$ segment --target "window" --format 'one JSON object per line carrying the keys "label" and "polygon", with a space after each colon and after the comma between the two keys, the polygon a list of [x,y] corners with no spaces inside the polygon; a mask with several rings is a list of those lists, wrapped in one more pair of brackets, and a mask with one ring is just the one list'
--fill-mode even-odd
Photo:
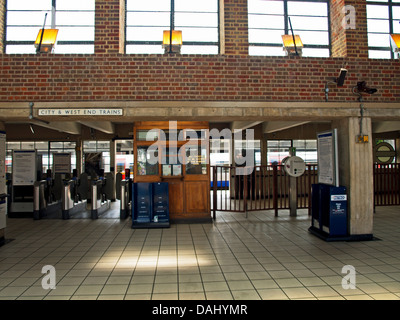
{"label": "window", "polygon": [[317,162],[317,140],[293,140],[293,147],[296,148],[296,156],[297,156],[303,159],[306,164],[316,164]]}
{"label": "window", "polygon": [[268,165],[274,164],[276,165],[280,165],[282,164],[282,160],[288,156],[289,156],[289,151],[292,145],[291,140],[268,140],[267,143],[267,161]]}
{"label": "window", "polygon": [[329,18],[328,12],[329,0],[248,0],[249,55],[276,56],[280,56],[284,55],[282,40],[281,36],[284,34],[291,34],[290,26],[288,17],[290,17],[294,34],[299,34],[304,45],[303,50],[303,56],[320,57],[330,57],[330,49]]}
{"label": "window", "polygon": [[10,0],[5,3],[7,3],[6,24],[6,53],[10,54],[35,53],[34,42],[37,36],[39,29],[43,27],[45,14],[48,13],[46,21],[46,28],[55,28],[59,29],[56,46],[53,53],[67,54],[68,53],[86,53],[90,54],[94,53],[95,0]]}
{"label": "window", "polygon": [[101,169],[104,172],[110,172],[110,141],[83,141],[84,162],[85,172],[89,174],[94,175],[101,176]]}
{"label": "window", "polygon": [[46,174],[47,170],[51,169],[53,173],[53,159],[52,154],[61,152],[62,153],[71,153],[71,170],[76,169],[76,153],[75,149],[76,145],[76,142],[58,142],[38,141],[34,142],[33,141],[29,142],[7,142],[6,145],[7,152],[6,159],[6,172],[12,174],[12,150],[37,150],[37,154],[40,156],[42,164],[42,170],[43,174]]}
{"label": "window", "polygon": [[374,0],[376,1],[367,0],[367,4],[366,8],[367,12],[368,44],[369,50],[369,58],[374,58],[389,59],[394,58],[394,54],[392,51],[390,43],[390,34],[396,33],[400,33],[400,0]]}
{"label": "window", "polygon": [[[170,30],[171,22],[173,29],[182,31],[182,35],[183,43],[181,51],[182,54],[218,54],[219,50],[219,0],[204,0],[200,1],[196,0],[149,0],[145,1],[141,0],[126,0],[126,30],[125,35],[126,53],[131,54],[162,54],[162,36],[164,30]],[[171,4],[174,9],[171,16]]]}

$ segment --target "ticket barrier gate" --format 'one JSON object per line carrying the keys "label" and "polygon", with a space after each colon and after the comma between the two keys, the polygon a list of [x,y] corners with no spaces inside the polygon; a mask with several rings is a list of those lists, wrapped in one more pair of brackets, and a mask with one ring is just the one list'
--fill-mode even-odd
{"label": "ticket barrier gate", "polygon": [[66,180],[63,182],[62,195],[62,219],[69,219],[72,214],[86,210],[87,201],[86,199],[80,202],[75,192],[76,182],[75,180]]}
{"label": "ticket barrier gate", "polygon": [[103,182],[102,180],[95,180],[91,182],[91,189],[90,193],[91,197],[91,218],[94,219],[98,219],[99,215],[100,215],[110,208],[110,200],[106,198],[102,192],[102,188]]}
{"label": "ticket barrier gate", "polygon": [[120,180],[120,191],[117,195],[118,198],[119,196],[120,204],[120,219],[125,219],[130,215],[131,211],[131,187],[132,183],[131,179]]}
{"label": "ticket barrier gate", "polygon": [[46,200],[45,193],[46,188],[47,184],[46,180],[43,180],[34,182],[33,191],[33,219],[36,220],[44,218],[61,210],[61,201],[55,201],[51,203]]}

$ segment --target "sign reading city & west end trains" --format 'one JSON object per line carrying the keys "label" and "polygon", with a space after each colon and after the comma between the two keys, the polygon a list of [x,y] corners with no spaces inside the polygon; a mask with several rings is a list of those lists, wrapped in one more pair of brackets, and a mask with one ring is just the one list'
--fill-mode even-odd
{"label": "sign reading city & west end trains", "polygon": [[123,109],[115,108],[65,108],[61,109],[53,108],[47,109],[38,109],[38,116],[123,116]]}

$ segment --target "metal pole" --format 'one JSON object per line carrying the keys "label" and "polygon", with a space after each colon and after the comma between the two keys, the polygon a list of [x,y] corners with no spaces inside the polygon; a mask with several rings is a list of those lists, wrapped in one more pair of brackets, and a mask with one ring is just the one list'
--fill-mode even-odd
{"label": "metal pole", "polygon": [[36,53],[39,54],[40,52],[43,39],[44,33],[46,22],[47,17],[47,13],[45,13],[44,23],[43,26],[41,34],[40,40]]}

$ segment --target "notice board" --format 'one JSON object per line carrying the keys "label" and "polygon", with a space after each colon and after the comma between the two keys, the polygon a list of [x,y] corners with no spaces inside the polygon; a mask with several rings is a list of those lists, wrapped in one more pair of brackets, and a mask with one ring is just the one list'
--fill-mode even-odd
{"label": "notice board", "polygon": [[318,166],[318,183],[339,187],[338,155],[337,136],[337,129],[332,129],[334,130],[322,132],[317,134],[317,144]]}

